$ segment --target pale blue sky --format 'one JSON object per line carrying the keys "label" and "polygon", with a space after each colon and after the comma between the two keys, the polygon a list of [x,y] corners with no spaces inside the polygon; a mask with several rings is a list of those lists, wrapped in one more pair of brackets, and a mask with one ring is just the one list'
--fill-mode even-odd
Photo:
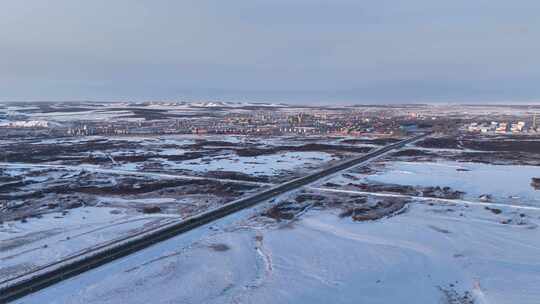
{"label": "pale blue sky", "polygon": [[103,99],[230,99],[308,103],[419,102],[480,102],[507,101],[524,102],[540,100],[540,0],[464,0],[443,1],[425,0],[266,0],[211,1],[73,0],[20,0],[0,3],[0,100]]}

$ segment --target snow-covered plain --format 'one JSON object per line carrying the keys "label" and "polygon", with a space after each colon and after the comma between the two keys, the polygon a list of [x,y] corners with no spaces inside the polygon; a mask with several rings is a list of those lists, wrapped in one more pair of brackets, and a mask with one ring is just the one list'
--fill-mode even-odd
{"label": "snow-covered plain", "polygon": [[[375,222],[354,222],[348,218],[340,219],[333,211],[310,211],[297,222],[282,226],[262,224],[248,219],[249,215],[233,220],[225,220],[196,230],[23,298],[16,303],[282,303],[471,303],[449,301],[466,296],[478,303],[537,303],[540,298],[540,252],[538,223],[539,213],[530,211],[524,218],[509,208],[497,215],[479,206],[431,205],[413,202],[406,213]],[[507,217],[521,217],[523,222],[513,225],[502,224],[499,220]]]}
{"label": "snow-covered plain", "polygon": [[63,212],[56,212],[43,215],[39,218],[29,218],[24,221],[6,221],[0,227],[0,266],[0,281],[15,277],[29,271],[80,253],[93,247],[115,240],[169,221],[178,219],[178,216],[162,214],[150,215],[143,215],[134,211],[128,212],[124,209],[120,209],[104,207],[82,207]]}
{"label": "snow-covered plain", "polygon": [[494,202],[512,202],[516,204],[526,204],[540,206],[540,191],[535,190],[531,185],[531,178],[540,176],[540,169],[535,166],[522,166],[498,165],[444,161],[440,162],[399,162],[385,162],[385,167],[382,171],[366,177],[366,181],[394,184],[416,186],[432,186],[449,187],[453,189],[465,192],[464,199],[477,200],[481,195],[490,194]]}
{"label": "snow-covered plain", "polygon": [[[66,138],[35,140],[28,143],[37,146],[36,151],[45,151],[43,156],[35,153],[40,165],[79,165],[83,163],[89,167],[127,171],[137,171],[208,176],[210,171],[222,171],[235,172],[256,177],[277,179],[289,177],[296,174],[302,174],[326,165],[330,162],[349,156],[353,153],[337,151],[298,151],[280,150],[279,146],[296,147],[308,144],[336,144],[338,140],[334,138],[314,137],[305,141],[300,138],[293,139],[288,137],[271,137],[196,135],[167,135],[158,137],[130,136],[107,137],[99,136],[92,136],[81,138]],[[42,147],[56,144],[61,156],[48,154],[48,150]],[[251,148],[254,152],[253,156],[242,155],[239,151],[249,154]],[[269,152],[259,154],[258,150]],[[71,147],[75,147],[76,152],[72,152]],[[62,154],[63,149],[68,151]],[[86,164],[90,158],[90,163]]]}
{"label": "snow-covered plain", "polygon": [[[282,224],[258,220],[263,205],[223,219],[74,278],[22,299],[18,303],[240,303],[516,303],[540,303],[540,293],[540,192],[530,186],[531,178],[539,174],[534,166],[507,166],[446,161],[428,162],[392,162],[386,158],[371,165],[376,171],[352,174],[357,180],[352,183],[386,183],[426,187],[431,186],[449,187],[465,192],[463,200],[412,199],[405,213],[375,221],[355,222],[348,218],[340,218],[337,210],[309,210],[295,222]],[[480,202],[479,195],[491,194],[493,204]],[[351,182],[340,174],[326,181]]]}
{"label": "snow-covered plain", "polygon": [[[348,218],[339,218],[337,210],[309,210],[293,223],[277,224],[252,218],[261,211],[257,208],[244,211],[83,274],[21,299],[17,303],[445,303],[469,304],[464,297],[479,303],[540,303],[540,209],[540,193],[530,186],[531,177],[539,177],[538,168],[531,166],[505,166],[445,161],[429,162],[394,162],[384,158],[377,164],[374,172],[352,174],[358,183],[384,183],[426,187],[433,186],[448,187],[465,192],[464,200],[413,200],[405,213],[372,222],[354,222]],[[158,215],[151,217],[116,212],[114,208],[83,207],[65,214],[49,214],[40,219],[31,218],[24,224],[17,222],[5,223],[0,233],[1,243],[24,241],[24,245],[0,250],[0,275],[17,273],[78,252],[83,249],[129,233],[143,226],[155,225],[175,218]],[[258,175],[272,175],[284,170],[310,169],[332,160],[333,155],[322,152],[281,152],[276,154],[252,157],[240,157],[232,153],[218,153],[193,160],[173,161],[157,158],[167,169],[200,172],[223,170]],[[108,206],[151,203],[157,205],[175,204],[179,200],[168,197],[132,199],[101,197],[101,203]],[[179,148],[153,149],[155,143],[162,144],[163,140],[131,139],[147,146],[132,153],[150,151],[158,155],[181,155],[190,151]],[[110,170],[145,171],[134,162],[114,164]],[[193,144],[197,139],[185,138],[165,139],[171,145]],[[482,203],[478,197],[488,193],[496,204]],[[326,181],[352,182],[342,175]],[[124,150],[107,154],[112,157],[126,155]],[[232,141],[245,142],[248,138],[238,137]]]}
{"label": "snow-covered plain", "polygon": [[304,170],[310,167],[315,168],[319,165],[337,159],[330,154],[323,152],[285,152],[277,154],[248,157],[242,157],[229,154],[220,156],[189,161],[184,161],[179,163],[168,161],[164,159],[160,161],[168,168],[174,170],[188,170],[197,172],[220,171],[229,171],[243,173],[253,175],[261,175],[272,176],[280,173],[284,171],[292,171],[300,169]]}

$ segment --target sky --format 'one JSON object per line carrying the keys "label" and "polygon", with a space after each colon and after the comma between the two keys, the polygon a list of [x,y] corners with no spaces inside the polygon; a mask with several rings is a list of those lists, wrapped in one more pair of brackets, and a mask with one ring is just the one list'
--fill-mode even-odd
{"label": "sky", "polygon": [[1,1],[0,8],[0,101],[24,100],[207,100],[266,101],[313,104],[440,102],[540,102],[540,0],[459,0],[445,1],[423,0],[177,0],[54,0]]}

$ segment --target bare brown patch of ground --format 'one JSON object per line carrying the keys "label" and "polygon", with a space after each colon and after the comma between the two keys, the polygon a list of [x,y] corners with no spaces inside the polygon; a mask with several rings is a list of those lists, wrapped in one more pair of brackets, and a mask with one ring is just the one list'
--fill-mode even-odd
{"label": "bare brown patch of ground", "polygon": [[473,295],[468,291],[461,293],[456,290],[454,284],[449,284],[449,286],[447,287],[439,287],[439,289],[443,295],[442,300],[444,304],[473,304],[475,303]]}
{"label": "bare brown patch of ground", "polygon": [[397,158],[406,161],[414,161],[418,162],[425,161],[427,162],[439,159],[462,162],[470,162],[500,165],[527,165],[540,166],[540,155],[537,151],[533,152],[525,148],[521,151],[513,148],[507,151],[503,150],[496,150],[492,151],[487,148],[484,150],[464,150],[451,146],[450,148],[455,149],[455,151],[450,151],[432,150],[428,151],[419,149],[407,149],[395,152],[385,159],[395,160]]}
{"label": "bare brown patch of ground", "polygon": [[347,207],[340,215],[340,217],[351,217],[355,221],[372,221],[394,215],[405,207],[408,202],[407,200],[396,198],[380,199],[375,205],[366,205],[358,207]]}
{"label": "bare brown patch of ground", "polygon": [[216,243],[218,244],[212,244],[208,246],[210,248],[215,251],[220,252],[222,252],[230,250],[230,247],[226,244],[220,243]]}
{"label": "bare brown patch of ground", "polygon": [[449,187],[442,187],[438,186],[430,187],[418,187],[407,185],[392,184],[378,183],[349,183],[347,186],[360,190],[364,192],[374,192],[393,193],[412,196],[417,196],[438,198],[451,199],[461,199],[465,193],[461,191],[455,190]]}
{"label": "bare brown patch of ground", "polygon": [[[140,200],[140,198],[187,198],[199,195],[204,195],[200,202],[176,205],[176,204],[161,205],[163,213],[172,213],[181,212],[182,215],[196,211],[200,211],[200,207],[208,207],[209,205],[225,203],[259,188],[255,185],[213,181],[209,180],[154,179],[145,177],[111,176],[106,174],[86,172],[70,173],[66,178],[46,179],[42,181],[24,182],[16,182],[0,185],[0,221],[19,220],[29,217],[38,216],[45,213],[61,211],[86,206],[104,205],[102,198],[110,198],[104,201],[114,202],[116,197],[127,201],[131,197]],[[139,202],[131,204],[124,203],[114,207],[143,210],[145,205]],[[57,169],[43,171],[44,176],[48,176],[53,173],[59,173]]]}
{"label": "bare brown patch of ground", "polygon": [[423,150],[413,149],[406,149],[395,152],[391,155],[393,156],[398,157],[408,157],[429,156],[436,156],[437,154]]}
{"label": "bare brown patch of ground", "polygon": [[540,190],[540,178],[532,178],[531,185],[535,190]]}
{"label": "bare brown patch of ground", "polygon": [[241,180],[245,181],[262,182],[269,182],[269,178],[268,177],[258,176],[254,176],[239,172],[229,171],[210,171],[205,174],[205,176],[215,178],[224,179]]}
{"label": "bare brown patch of ground", "polygon": [[290,202],[286,202],[274,206],[265,211],[262,215],[273,219],[279,222],[283,220],[291,220],[295,218],[296,214],[300,213],[301,210],[306,207],[306,205],[296,206]]}
{"label": "bare brown patch of ground", "polygon": [[311,208],[320,210],[329,209],[335,209],[340,210],[339,217],[343,218],[349,217],[356,221],[367,221],[376,220],[397,214],[402,211],[409,201],[401,198],[376,198],[358,195],[330,194],[332,195],[307,194],[303,193],[298,195],[292,200],[288,200],[273,206],[264,212],[262,215],[273,219],[278,222],[283,221],[290,221],[295,219],[302,213]]}
{"label": "bare brown patch of ground", "polygon": [[467,149],[480,151],[505,152],[525,152],[535,154],[540,154],[540,142],[539,138],[510,136],[500,137],[483,136],[463,135],[458,136],[428,137],[416,143],[416,146],[427,148],[460,149]]}

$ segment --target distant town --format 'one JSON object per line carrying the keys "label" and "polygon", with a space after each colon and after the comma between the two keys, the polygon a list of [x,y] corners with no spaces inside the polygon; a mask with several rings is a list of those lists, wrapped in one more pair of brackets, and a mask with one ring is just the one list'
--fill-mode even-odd
{"label": "distant town", "polygon": [[[462,130],[473,133],[496,134],[535,134],[539,132],[538,115],[534,107],[519,106],[516,111],[505,115],[489,114],[501,106],[439,106],[417,105],[397,106],[300,107],[277,104],[260,104],[203,102],[195,103],[148,102],[139,104],[92,104],[62,107],[55,109],[55,105],[38,103],[31,106],[22,106],[6,107],[0,114],[0,131],[15,136],[33,131],[60,136],[121,135],[195,134],[254,135],[287,135],[285,134],[344,136],[396,136],[417,129],[434,128],[438,130],[453,131]],[[45,108],[45,113],[34,113]]]}

